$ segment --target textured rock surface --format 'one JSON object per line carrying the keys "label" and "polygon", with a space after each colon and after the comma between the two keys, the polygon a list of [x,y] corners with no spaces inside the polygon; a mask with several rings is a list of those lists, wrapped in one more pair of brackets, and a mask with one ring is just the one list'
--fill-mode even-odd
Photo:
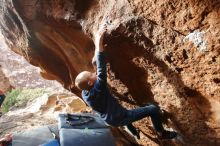
{"label": "textured rock surface", "polygon": [[10,88],[11,83],[10,82],[9,80],[3,71],[2,67],[0,67],[0,81],[1,79],[0,86],[1,86],[0,90],[4,91],[4,92],[9,90]]}
{"label": "textured rock surface", "polygon": [[68,91],[64,89],[58,82],[54,81],[46,80],[43,78],[41,76],[38,68],[31,65],[21,56],[15,53],[8,48],[3,40],[3,36],[1,34],[0,37],[0,65],[4,74],[0,74],[0,78],[6,78],[0,80],[0,89],[8,88],[7,91],[9,90],[10,84],[15,88],[22,89],[26,88],[30,89],[37,88],[51,88],[52,90],[65,92]]}
{"label": "textured rock surface", "polygon": [[[193,145],[220,145],[220,118],[219,114],[220,98],[220,44],[220,4],[219,0],[189,0],[183,1],[161,0],[137,0],[133,1],[127,0],[83,0],[46,0],[9,0],[1,4],[2,12],[0,17],[1,21],[0,24],[4,35],[8,44],[12,50],[22,55],[34,65],[41,68],[43,77],[50,79],[55,79],[62,83],[64,87],[77,94],[80,92],[74,87],[74,78],[81,70],[92,70],[91,61],[94,49],[93,37],[100,25],[104,23],[108,24],[108,33],[105,38],[105,41],[109,64],[109,82],[115,92],[119,94],[119,99],[123,105],[132,108],[136,106],[144,105],[149,102],[156,102],[173,115],[171,119],[178,129],[189,141]],[[155,135],[150,127],[145,125],[149,122],[146,119],[135,124],[146,135],[139,142],[144,145],[174,145],[174,143],[168,142],[161,142],[155,139]]]}

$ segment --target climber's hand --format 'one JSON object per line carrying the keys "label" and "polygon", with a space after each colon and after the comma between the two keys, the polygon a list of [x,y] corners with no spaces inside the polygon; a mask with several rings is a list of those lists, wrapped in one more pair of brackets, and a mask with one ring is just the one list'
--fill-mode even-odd
{"label": "climber's hand", "polygon": [[104,51],[104,47],[103,42],[104,36],[107,30],[106,24],[102,24],[104,25],[101,25],[96,35],[95,36],[95,46],[97,51],[102,52]]}

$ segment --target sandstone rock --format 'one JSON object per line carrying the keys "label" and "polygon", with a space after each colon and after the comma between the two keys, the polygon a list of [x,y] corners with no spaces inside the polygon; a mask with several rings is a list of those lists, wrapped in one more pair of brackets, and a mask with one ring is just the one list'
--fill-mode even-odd
{"label": "sandstone rock", "polygon": [[[12,50],[22,55],[32,64],[41,68],[43,77],[50,79],[56,79],[65,87],[80,96],[80,92],[74,87],[74,78],[81,70],[93,70],[90,62],[94,52],[93,37],[100,25],[104,23],[108,24],[108,33],[105,38],[105,41],[109,64],[109,82],[114,92],[117,92],[120,100],[125,107],[132,108],[136,106],[144,105],[149,102],[157,102],[165,109],[174,114],[172,119],[178,128],[189,140],[192,145],[219,145],[220,132],[219,129],[220,126],[217,107],[220,105],[220,88],[219,84],[220,76],[220,57],[219,53],[220,25],[220,2],[216,0],[211,1],[207,0],[194,0],[182,1],[160,0],[137,0],[133,1],[123,0],[76,0],[72,1],[68,0],[34,0],[28,1],[16,0],[8,0],[1,4],[2,12],[0,16],[2,31],[7,43]],[[148,126],[144,125],[148,123],[145,119],[144,122],[138,122],[137,125],[142,131],[151,131]],[[163,145],[154,141],[150,145]],[[166,145],[175,145],[172,143],[162,143]],[[141,144],[148,144],[144,142]]]}
{"label": "sandstone rock", "polygon": [[80,112],[89,110],[86,105],[81,99],[76,96],[74,97],[73,95],[65,94],[53,94],[48,97],[46,102],[42,104],[40,105],[42,105],[40,109],[42,113],[42,115],[45,111],[48,115],[51,112],[52,115],[55,112],[59,112],[57,113],[64,112],[72,113],[75,112]]}

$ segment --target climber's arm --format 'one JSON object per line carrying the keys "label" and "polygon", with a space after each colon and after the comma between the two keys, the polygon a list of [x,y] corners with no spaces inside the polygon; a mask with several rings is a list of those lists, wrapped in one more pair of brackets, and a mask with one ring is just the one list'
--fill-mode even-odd
{"label": "climber's arm", "polygon": [[105,82],[107,81],[106,64],[105,58],[104,51],[103,39],[106,31],[106,27],[104,26],[102,26],[99,30],[95,37],[95,48],[96,46],[95,54],[92,61],[93,65],[96,66],[97,74],[98,79],[100,79]]}
{"label": "climber's arm", "polygon": [[103,41],[106,30],[106,26],[104,24],[103,27],[102,25],[95,36],[95,45],[96,49],[95,50],[95,54],[92,60],[92,65],[93,63],[94,68],[96,68],[97,74],[98,79],[102,79],[101,80],[106,82],[107,81],[106,77],[107,78],[106,68],[106,64],[104,52],[104,48]]}

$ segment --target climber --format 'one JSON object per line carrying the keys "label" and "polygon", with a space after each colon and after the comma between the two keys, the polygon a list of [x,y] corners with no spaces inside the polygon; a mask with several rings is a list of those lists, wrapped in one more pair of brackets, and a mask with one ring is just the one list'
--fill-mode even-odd
{"label": "climber", "polygon": [[9,92],[13,90],[11,89],[15,89],[15,87],[11,85],[7,88],[7,91],[1,90],[0,88],[0,118],[2,115],[2,111],[1,107],[5,99],[5,96],[6,92]]}
{"label": "climber", "polygon": [[12,146],[12,135],[11,134],[7,134],[2,138],[0,138],[0,146]]}
{"label": "climber", "polygon": [[2,115],[1,105],[2,105],[5,98],[5,95],[3,91],[1,89],[0,92],[0,118]]}
{"label": "climber", "polygon": [[[107,78],[105,58],[104,51],[103,41],[104,35],[106,31],[106,26],[103,25],[99,30],[95,37],[95,44],[96,50],[95,48],[96,68],[96,73],[85,71],[82,72],[76,77],[75,82],[76,87],[82,90],[82,96],[84,101],[94,110],[95,110],[106,123],[112,126],[122,126],[131,125],[131,123],[146,117],[150,116],[154,127],[158,135],[162,139],[172,139],[176,137],[177,133],[173,131],[168,131],[163,128],[161,120],[161,115],[160,108],[157,106],[152,104],[144,107],[140,107],[132,110],[128,110],[121,106],[113,96],[110,92],[107,86]],[[95,63],[94,60],[93,58],[93,63]]]}

